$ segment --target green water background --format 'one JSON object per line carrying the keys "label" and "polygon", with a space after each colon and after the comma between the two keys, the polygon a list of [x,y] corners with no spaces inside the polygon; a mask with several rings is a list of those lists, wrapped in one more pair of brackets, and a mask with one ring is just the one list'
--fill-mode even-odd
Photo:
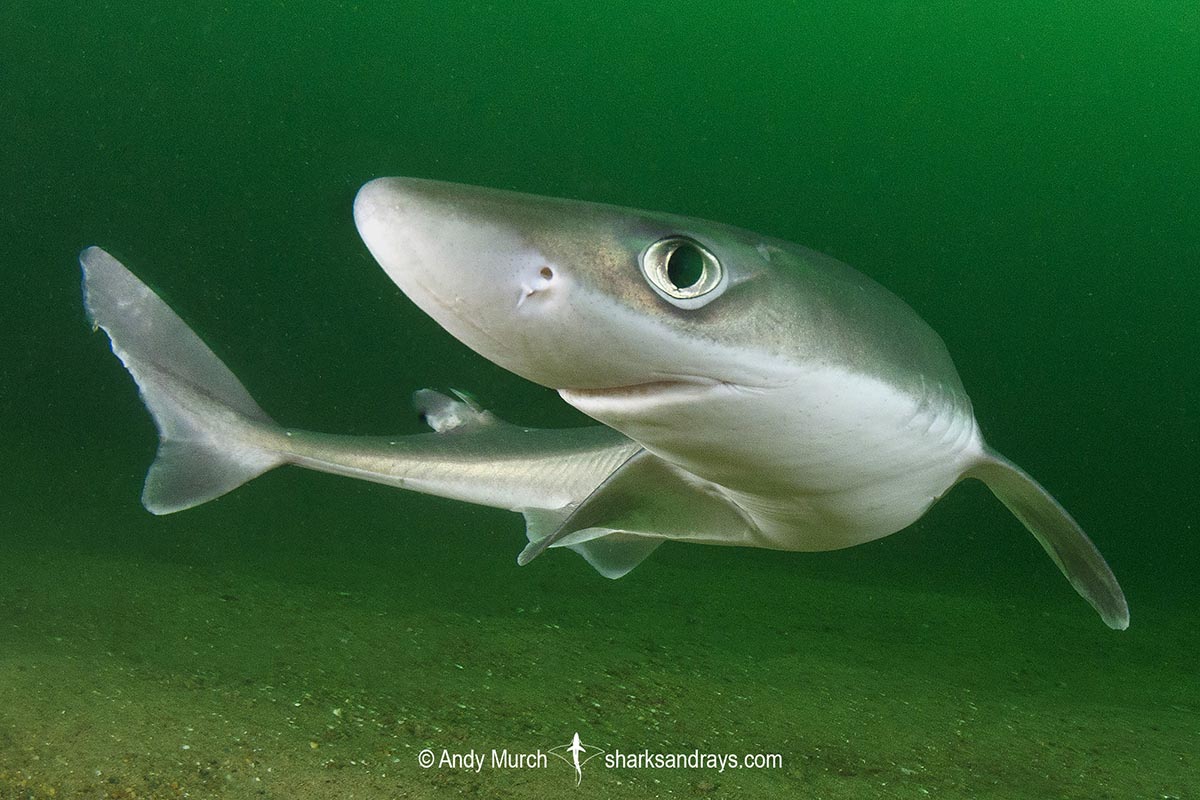
{"label": "green water background", "polygon": [[[668,546],[653,558],[688,571],[694,592],[731,591],[725,601],[751,614],[771,604],[753,591],[756,574],[829,577],[854,594],[882,585],[962,597],[1014,611],[994,617],[1000,642],[1045,623],[1031,609],[1045,608],[1096,629],[1094,670],[1117,660],[1142,666],[1181,693],[1164,701],[1196,710],[1185,663],[1198,649],[1195,635],[1174,644],[1179,662],[1157,663],[1154,620],[1184,623],[1196,615],[1197,333],[1200,316],[1200,13],[1194,3],[606,3],[7,3],[0,10],[0,295],[7,345],[0,369],[4,538],[25,553],[66,551],[149,562],[248,565],[302,584],[335,569],[343,581],[385,585],[396,562],[521,591],[521,581],[555,579],[558,589],[636,599],[649,585],[599,583],[567,553],[520,571],[511,564],[521,540],[518,518],[291,471],[270,475],[188,518],[150,519],[136,504],[155,436],[127,377],[82,318],[75,254],[86,244],[105,245],[155,287],[195,325],[274,416],[290,425],[347,433],[417,432],[407,397],[416,387],[463,387],[510,420],[547,427],[585,423],[549,391],[520,381],[460,346],[406,301],[365,253],[349,217],[354,190],[375,175],[412,175],[678,212],[740,225],[828,252],[870,275],[908,301],[947,341],[990,442],[1041,480],[1078,517],[1113,566],[1131,600],[1133,628],[1110,634],[1071,593],[1039,548],[981,488],[964,485],[912,530],[866,547],[816,556]],[[486,613],[495,600],[468,592],[439,597],[436,584],[394,589],[413,606]],[[1030,649],[1031,662],[1050,672],[1072,669],[1062,653]],[[737,650],[737,630],[722,632],[722,646]],[[745,576],[737,592],[721,577]]]}

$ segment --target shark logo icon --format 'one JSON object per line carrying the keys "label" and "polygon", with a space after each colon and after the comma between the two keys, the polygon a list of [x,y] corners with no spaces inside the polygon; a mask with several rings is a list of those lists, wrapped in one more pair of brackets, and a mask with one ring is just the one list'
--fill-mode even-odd
{"label": "shark logo icon", "polygon": [[575,731],[571,743],[551,748],[548,752],[572,766],[577,774],[576,785],[580,786],[582,779],[582,767],[589,761],[598,756],[603,755],[605,751],[597,747],[583,744],[580,739],[579,733]]}

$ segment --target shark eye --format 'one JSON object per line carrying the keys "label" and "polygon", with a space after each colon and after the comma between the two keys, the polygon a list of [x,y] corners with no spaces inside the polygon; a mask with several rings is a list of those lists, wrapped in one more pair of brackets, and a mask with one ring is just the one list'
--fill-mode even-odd
{"label": "shark eye", "polygon": [[671,236],[652,243],[642,254],[640,261],[642,271],[650,286],[664,299],[681,308],[697,308],[706,304],[720,294],[719,288],[723,288],[726,283],[724,269],[714,254],[695,240],[681,236]]}

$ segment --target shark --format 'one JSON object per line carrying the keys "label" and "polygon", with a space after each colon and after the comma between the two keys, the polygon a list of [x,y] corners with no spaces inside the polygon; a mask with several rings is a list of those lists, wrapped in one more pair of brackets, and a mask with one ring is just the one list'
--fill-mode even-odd
{"label": "shark", "polygon": [[872,279],[825,254],[736,227],[673,214],[414,178],[386,177],[363,184],[352,205],[356,226],[371,255],[409,299],[463,345],[515,374],[552,390],[598,425],[564,429],[529,428],[501,420],[465,394],[419,390],[413,401],[432,431],[398,436],[349,436],[287,428],[274,421],[201,338],[151,289],[108,252],[94,245],[81,252],[85,309],[135,381],[159,432],[158,450],[145,478],[142,503],[154,515],[180,511],[219,497],[272,468],[287,464],[522,513],[528,542],[516,558],[524,566],[550,548],[573,549],[606,578],[621,578],[667,541],[818,552],[853,546],[904,530],[963,479],[981,480],[1034,536],[1069,582],[1112,629],[1126,629],[1130,611],[1117,579],[1079,524],[1039,483],[985,442],[966,391],[942,339],[903,301]]}

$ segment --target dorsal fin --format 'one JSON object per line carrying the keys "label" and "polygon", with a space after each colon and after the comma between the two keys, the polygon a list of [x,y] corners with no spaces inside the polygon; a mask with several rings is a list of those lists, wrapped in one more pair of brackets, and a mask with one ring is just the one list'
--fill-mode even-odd
{"label": "dorsal fin", "polygon": [[431,389],[420,389],[413,394],[413,405],[425,421],[435,432],[442,433],[454,430],[464,430],[483,425],[493,424],[498,420],[492,413],[485,410],[469,395],[457,390],[451,390],[458,400]]}

